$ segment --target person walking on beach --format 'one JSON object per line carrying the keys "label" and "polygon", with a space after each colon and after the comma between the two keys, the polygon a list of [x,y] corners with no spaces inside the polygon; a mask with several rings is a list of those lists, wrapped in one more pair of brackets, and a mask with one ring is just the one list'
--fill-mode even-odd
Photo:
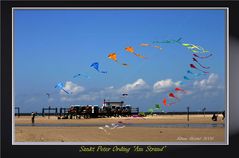
{"label": "person walking on beach", "polygon": [[36,115],[33,111],[31,115],[32,116],[31,120],[32,118],[32,124],[33,126],[35,122],[34,118],[35,120],[35,115]]}
{"label": "person walking on beach", "polygon": [[219,117],[214,113],[212,117],[213,122],[214,121],[217,121],[217,117]]}

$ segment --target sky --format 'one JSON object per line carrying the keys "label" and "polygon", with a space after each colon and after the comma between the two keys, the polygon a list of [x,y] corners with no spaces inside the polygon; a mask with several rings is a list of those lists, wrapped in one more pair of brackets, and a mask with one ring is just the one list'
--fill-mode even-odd
{"label": "sky", "polygon": [[[14,102],[15,106],[20,107],[22,112],[41,112],[42,107],[68,107],[72,105],[102,105],[104,99],[112,101],[123,101],[133,107],[139,107],[140,111],[146,111],[150,108],[154,108],[156,104],[161,104],[161,110],[166,112],[173,111],[186,111],[186,107],[190,107],[191,111],[201,111],[204,107],[209,111],[221,111],[225,109],[225,61],[226,57],[225,48],[225,11],[221,10],[82,10],[14,10],[14,17]],[[174,40],[182,38],[181,42],[200,46],[210,52],[198,55],[204,56],[213,53],[210,58],[197,60],[203,65],[211,67],[206,70],[192,60],[192,51],[178,43],[163,43],[157,44],[161,49],[155,48],[155,41]],[[193,64],[202,70],[209,71],[209,74],[199,76],[194,78],[187,73],[187,69],[197,73],[202,72],[190,68],[188,64]],[[132,53],[125,51],[125,47],[133,47],[136,53],[146,57],[141,59]],[[99,62],[99,71],[107,71],[107,73],[101,73],[89,66],[95,62]],[[64,85],[64,89],[70,93],[70,95],[54,86],[61,81]],[[110,53],[117,53],[117,63],[107,57]],[[165,97],[168,102],[178,102],[170,106],[164,106],[162,101]],[[176,86],[184,89],[188,93],[175,92]],[[167,95],[172,92],[180,99],[176,100]],[[84,74],[90,77],[79,76],[74,79],[73,75]],[[143,47],[139,45],[145,43],[153,46]],[[185,75],[192,78],[191,80],[184,80]],[[124,98],[121,93],[128,93]],[[121,64],[127,63],[128,67]],[[46,93],[50,94],[49,98]]]}

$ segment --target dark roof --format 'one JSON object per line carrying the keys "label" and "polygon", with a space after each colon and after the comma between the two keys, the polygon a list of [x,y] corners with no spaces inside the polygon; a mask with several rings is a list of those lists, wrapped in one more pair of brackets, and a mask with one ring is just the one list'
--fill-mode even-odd
{"label": "dark roof", "polygon": [[105,101],[105,103],[121,103],[119,104],[125,103],[123,101],[119,102],[117,102]]}

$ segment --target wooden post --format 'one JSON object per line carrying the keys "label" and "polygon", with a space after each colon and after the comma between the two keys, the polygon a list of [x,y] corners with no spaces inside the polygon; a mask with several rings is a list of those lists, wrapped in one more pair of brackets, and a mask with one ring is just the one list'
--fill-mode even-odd
{"label": "wooden post", "polygon": [[203,109],[204,115],[205,118],[205,113],[206,109],[205,106]]}
{"label": "wooden post", "polygon": [[20,116],[20,107],[15,107],[15,116],[16,114],[16,110],[17,112],[18,119]]}
{"label": "wooden post", "polygon": [[42,117],[44,117],[44,108],[42,108]]}
{"label": "wooden post", "polygon": [[189,121],[189,111],[190,107],[187,107],[187,121]]}
{"label": "wooden post", "polygon": [[50,117],[50,107],[49,105],[48,112],[48,120]]}

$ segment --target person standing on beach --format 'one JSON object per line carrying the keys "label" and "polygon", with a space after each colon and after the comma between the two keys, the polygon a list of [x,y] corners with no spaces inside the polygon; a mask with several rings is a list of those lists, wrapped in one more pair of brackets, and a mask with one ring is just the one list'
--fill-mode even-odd
{"label": "person standing on beach", "polygon": [[35,113],[33,111],[31,115],[32,116],[31,120],[32,118],[32,124],[33,126],[35,122],[34,118],[35,120]]}

